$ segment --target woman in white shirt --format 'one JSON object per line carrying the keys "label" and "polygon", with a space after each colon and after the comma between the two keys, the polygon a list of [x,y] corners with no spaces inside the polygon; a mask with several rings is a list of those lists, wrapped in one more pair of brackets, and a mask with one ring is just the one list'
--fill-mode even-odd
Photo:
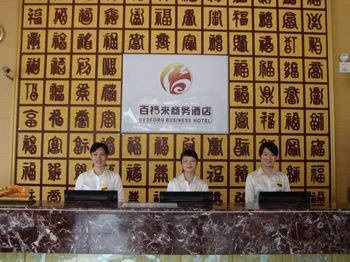
{"label": "woman in white shirt", "polygon": [[107,145],[103,143],[96,142],[92,145],[90,149],[91,157],[93,164],[93,168],[79,175],[76,181],[75,190],[118,190],[118,201],[124,201],[124,195],[122,183],[120,176],[116,173],[110,170],[106,169],[106,162],[108,158],[109,151]]}
{"label": "woman in white shirt", "polygon": [[196,152],[192,149],[187,149],[182,152],[181,157],[181,163],[183,171],[182,174],[169,181],[167,188],[167,191],[209,191],[208,186],[205,181],[196,176],[195,173],[198,161],[198,156]]}
{"label": "woman in white shirt", "polygon": [[245,185],[245,203],[257,203],[259,199],[259,192],[264,191],[290,191],[290,187],[288,178],[285,174],[278,171],[274,169],[274,165],[277,159],[278,153],[278,148],[272,141],[268,141],[261,144],[259,151],[260,158],[261,162],[261,166],[256,170],[248,174]]}

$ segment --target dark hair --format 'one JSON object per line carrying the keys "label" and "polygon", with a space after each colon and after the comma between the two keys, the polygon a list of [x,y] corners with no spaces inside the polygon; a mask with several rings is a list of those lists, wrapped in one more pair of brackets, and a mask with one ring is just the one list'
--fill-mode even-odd
{"label": "dark hair", "polygon": [[108,156],[109,152],[109,150],[107,145],[103,143],[99,142],[94,142],[96,143],[93,143],[90,149],[90,153],[91,153],[95,152],[98,148],[102,148]]}
{"label": "dark hair", "polygon": [[259,150],[259,156],[261,156],[263,152],[264,149],[266,148],[270,151],[276,156],[278,156],[278,148],[274,142],[270,141],[265,141],[267,142],[262,143]]}
{"label": "dark hair", "polygon": [[190,149],[186,149],[182,152],[181,156],[180,160],[181,159],[182,162],[184,156],[189,156],[195,158],[198,162],[198,156],[196,152],[194,151],[196,150]]}

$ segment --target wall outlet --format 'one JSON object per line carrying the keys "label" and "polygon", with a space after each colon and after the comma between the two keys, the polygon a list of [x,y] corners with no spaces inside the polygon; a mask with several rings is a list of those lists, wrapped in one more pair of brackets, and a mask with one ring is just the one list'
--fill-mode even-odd
{"label": "wall outlet", "polygon": [[350,73],[350,62],[339,62],[339,72],[342,73]]}

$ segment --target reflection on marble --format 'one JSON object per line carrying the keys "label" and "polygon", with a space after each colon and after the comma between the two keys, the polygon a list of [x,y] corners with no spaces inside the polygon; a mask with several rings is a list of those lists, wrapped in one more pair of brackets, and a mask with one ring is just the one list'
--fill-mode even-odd
{"label": "reflection on marble", "polygon": [[68,253],[141,255],[145,254],[154,255],[166,254],[187,255],[220,255],[241,254],[245,255],[264,254],[350,254],[350,209],[309,209],[305,210],[293,209],[261,209],[247,210],[243,207],[236,207],[228,205],[215,206],[208,208],[122,208],[112,205],[94,203],[69,205],[44,203],[38,203],[32,206],[20,207],[0,206],[0,252]]}
{"label": "reflection on marble", "polygon": [[0,253],[0,261],[3,262],[77,262],[346,262],[350,261],[350,255],[332,254],[334,255],[326,254],[318,254],[306,255],[302,254],[292,255],[133,255],[99,254],[55,254],[49,253],[45,254],[41,253]]}

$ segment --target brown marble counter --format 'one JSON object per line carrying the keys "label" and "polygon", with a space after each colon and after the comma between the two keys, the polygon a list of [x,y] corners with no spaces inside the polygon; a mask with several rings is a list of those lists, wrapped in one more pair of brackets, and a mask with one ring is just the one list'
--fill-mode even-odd
{"label": "brown marble counter", "polygon": [[350,205],[334,205],[330,207],[312,207],[307,209],[294,207],[280,207],[266,208],[225,205],[217,205],[202,208],[165,206],[156,204],[142,204],[126,203],[117,205],[113,204],[86,203],[82,204],[38,203],[31,204],[21,203],[0,203],[0,252],[7,252],[74,253],[100,254],[104,253],[115,254],[216,254],[220,255],[237,254],[350,254]]}

